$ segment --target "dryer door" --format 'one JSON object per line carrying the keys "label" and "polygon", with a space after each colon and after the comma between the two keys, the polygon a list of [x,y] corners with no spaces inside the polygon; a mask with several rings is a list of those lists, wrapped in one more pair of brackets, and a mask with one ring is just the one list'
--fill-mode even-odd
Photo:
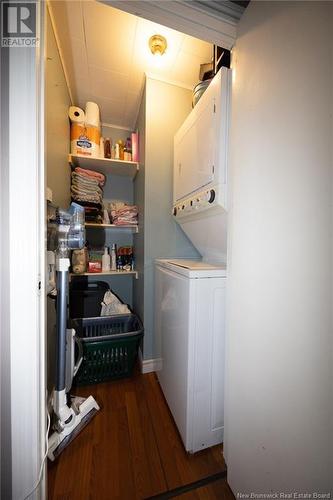
{"label": "dryer door", "polygon": [[215,162],[215,156],[216,140],[215,142],[216,129],[215,96],[211,94],[202,97],[197,106],[192,112],[192,115],[175,137],[174,148],[174,186],[176,199],[178,200],[187,196],[199,188],[208,184],[214,180]]}

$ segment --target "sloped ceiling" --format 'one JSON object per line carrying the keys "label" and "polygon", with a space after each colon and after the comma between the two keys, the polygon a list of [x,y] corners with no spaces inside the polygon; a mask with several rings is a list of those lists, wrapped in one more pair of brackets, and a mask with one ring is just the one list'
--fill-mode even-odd
{"label": "sloped ceiling", "polygon": [[[192,89],[198,81],[200,64],[210,62],[212,55],[212,45],[208,43],[95,1],[61,1],[55,0],[50,2],[49,9],[58,40],[70,90],[74,104],[84,108],[87,100],[96,101],[100,107],[102,122],[131,129],[134,128],[140,102],[145,72]],[[150,52],[148,46],[148,37],[157,33],[164,35],[169,43],[165,56],[155,58]]]}
{"label": "sloped ceiling", "polygon": [[[237,33],[237,25],[244,11],[245,6],[229,0],[100,0],[101,2],[135,15],[149,20],[153,22],[160,22],[168,27],[217,45],[230,50],[233,46],[235,42]],[[243,4],[249,2],[240,2]]]}

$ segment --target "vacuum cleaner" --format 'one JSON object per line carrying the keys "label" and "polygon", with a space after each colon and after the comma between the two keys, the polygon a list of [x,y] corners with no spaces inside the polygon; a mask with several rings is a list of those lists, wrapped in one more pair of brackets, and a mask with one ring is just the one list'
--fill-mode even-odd
{"label": "vacuum cleaner", "polygon": [[67,328],[67,312],[68,290],[70,260],[69,255],[71,250],[83,248],[85,243],[84,208],[73,202],[68,211],[57,209],[55,219],[52,224],[54,228],[53,237],[56,242],[55,262],[56,276],[56,319],[56,333],[57,351],[55,388],[52,395],[52,406],[54,414],[54,431],[49,438],[48,445],[48,457],[53,461],[73,440],[90,421],[100,408],[92,396],[85,398],[69,396],[69,392],[75,372],[78,370],[81,360],[74,367],[74,351],[75,331]]}

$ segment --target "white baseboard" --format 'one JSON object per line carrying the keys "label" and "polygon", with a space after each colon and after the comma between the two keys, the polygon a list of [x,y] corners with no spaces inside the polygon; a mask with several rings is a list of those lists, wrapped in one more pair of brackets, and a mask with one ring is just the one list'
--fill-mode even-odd
{"label": "white baseboard", "polygon": [[146,373],[155,372],[161,370],[162,366],[162,358],[159,358],[144,360],[142,354],[140,347],[139,349],[138,356],[139,360],[141,373],[145,374]]}

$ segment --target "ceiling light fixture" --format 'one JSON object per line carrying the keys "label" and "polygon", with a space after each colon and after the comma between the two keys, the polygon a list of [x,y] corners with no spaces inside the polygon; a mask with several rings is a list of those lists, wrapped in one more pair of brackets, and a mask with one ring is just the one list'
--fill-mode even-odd
{"label": "ceiling light fixture", "polygon": [[153,55],[157,55],[162,56],[165,52],[167,48],[167,42],[166,38],[161,35],[156,34],[156,35],[151,36],[149,40],[149,47]]}

